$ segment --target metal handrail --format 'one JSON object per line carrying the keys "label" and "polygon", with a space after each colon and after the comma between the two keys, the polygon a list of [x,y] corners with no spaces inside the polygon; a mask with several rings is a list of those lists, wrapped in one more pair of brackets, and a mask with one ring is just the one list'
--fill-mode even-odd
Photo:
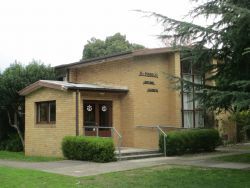
{"label": "metal handrail", "polygon": [[96,136],[99,137],[99,129],[110,129],[112,132],[113,133],[112,136],[112,138],[115,132],[118,136],[118,146],[117,144],[119,158],[120,160],[121,156],[121,150],[122,140],[122,136],[117,130],[115,127],[111,127],[97,126],[84,126],[84,128],[92,128],[97,130],[96,132]]}
{"label": "metal handrail", "polygon": [[[163,125],[158,125],[159,127],[163,128],[167,128],[182,129],[189,129],[187,130],[194,129],[203,129],[203,127],[192,128],[182,127],[169,126]],[[157,126],[150,126],[140,125],[135,126],[138,128],[157,128]]]}
{"label": "metal handrail", "polygon": [[118,136],[118,151],[119,159],[121,159],[121,152],[122,138],[121,134],[119,133],[115,127],[112,128],[113,132],[115,132]]}
{"label": "metal handrail", "polygon": [[160,137],[160,133],[163,134],[164,140],[164,154],[166,158],[166,142],[167,134],[163,131],[161,127],[166,128],[176,128],[172,126],[163,126],[159,125],[155,126],[150,126],[138,125],[135,127],[140,128],[154,128],[158,129],[159,135]]}
{"label": "metal handrail", "polygon": [[[160,126],[157,126],[158,131],[162,133],[163,134],[164,142],[164,154],[166,158],[166,142],[167,134],[162,130]],[[160,136],[160,135],[159,134],[159,136]]]}
{"label": "metal handrail", "polygon": [[179,128],[177,127],[170,126],[162,125],[156,125],[158,126],[154,125],[147,126],[145,125],[138,125],[135,127],[140,128],[157,128],[157,126],[165,128]]}

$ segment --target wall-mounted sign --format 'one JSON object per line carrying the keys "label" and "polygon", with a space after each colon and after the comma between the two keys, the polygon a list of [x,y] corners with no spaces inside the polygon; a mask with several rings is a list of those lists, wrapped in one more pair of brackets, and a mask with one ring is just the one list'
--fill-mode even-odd
{"label": "wall-mounted sign", "polygon": [[140,71],[139,76],[151,77],[158,78],[158,74],[157,73],[145,72],[141,72]]}
{"label": "wall-mounted sign", "polygon": [[155,82],[153,81],[144,81],[143,84],[154,85],[155,85]]}
{"label": "wall-mounted sign", "polygon": [[[141,72],[140,71],[139,76],[149,77],[158,78],[158,74],[157,73],[147,72]],[[155,82],[156,81],[146,80],[142,82],[144,83],[142,84],[147,85],[156,85]],[[154,88],[149,88],[148,87],[147,92],[153,92],[158,93],[158,89]]]}
{"label": "wall-mounted sign", "polygon": [[158,92],[158,89],[154,89],[151,88],[147,89],[147,92]]}

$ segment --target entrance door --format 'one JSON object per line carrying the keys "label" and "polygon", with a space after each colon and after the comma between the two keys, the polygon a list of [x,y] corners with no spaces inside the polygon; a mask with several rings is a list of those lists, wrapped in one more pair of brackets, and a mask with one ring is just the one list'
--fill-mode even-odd
{"label": "entrance door", "polygon": [[97,136],[97,135],[101,137],[111,137],[111,129],[106,127],[112,127],[112,102],[110,101],[94,101],[84,100],[84,111],[83,109],[84,115],[84,123],[85,135],[88,136]]}

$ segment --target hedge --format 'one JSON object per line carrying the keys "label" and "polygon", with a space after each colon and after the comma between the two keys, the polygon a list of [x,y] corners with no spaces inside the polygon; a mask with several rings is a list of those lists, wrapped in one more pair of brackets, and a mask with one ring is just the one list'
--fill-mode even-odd
{"label": "hedge", "polygon": [[67,159],[76,160],[90,161],[101,162],[108,162],[113,161],[117,158],[115,158],[115,152],[114,154],[115,149],[113,141],[111,138],[92,137],[76,136],[68,136],[63,139],[62,144],[62,148],[63,154]]}
{"label": "hedge", "polygon": [[4,139],[0,141],[0,150],[4,150],[14,152],[18,152],[23,151],[23,146],[19,137],[17,134],[11,134],[13,135],[8,135],[8,138]]}
{"label": "hedge", "polygon": [[[168,133],[166,139],[166,154],[170,156],[173,155],[181,155],[187,153],[194,153],[208,151],[214,151],[217,145],[218,146],[220,142],[219,132],[217,130],[213,129],[191,129],[193,130],[189,130],[173,131]],[[160,134],[159,143],[160,151],[164,153],[164,136]]]}

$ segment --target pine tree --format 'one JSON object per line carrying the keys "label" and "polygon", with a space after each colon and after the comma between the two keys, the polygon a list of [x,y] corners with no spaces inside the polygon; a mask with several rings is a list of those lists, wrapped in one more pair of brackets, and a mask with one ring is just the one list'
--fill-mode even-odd
{"label": "pine tree", "polygon": [[[206,109],[215,110],[224,110],[233,112],[246,110],[250,109],[250,0],[207,0],[205,3],[200,0],[195,0],[200,4],[188,13],[193,20],[204,16],[208,20],[214,20],[213,23],[203,26],[195,24],[195,22],[189,22],[172,19],[163,15],[155,13],[150,13],[151,16],[155,16],[160,23],[164,25],[164,31],[160,38],[164,40],[172,41],[172,46],[181,48],[182,54],[182,61],[190,63],[194,66],[200,66],[203,75],[206,75],[205,79],[205,83],[211,82],[215,83],[214,85],[204,84],[195,84],[195,86],[202,90],[197,97],[202,103]],[[181,78],[174,78],[183,83],[184,87],[188,87],[191,83]],[[217,60],[216,64],[211,63],[212,58]],[[190,44],[191,40],[191,46],[185,46],[185,44]]]}

